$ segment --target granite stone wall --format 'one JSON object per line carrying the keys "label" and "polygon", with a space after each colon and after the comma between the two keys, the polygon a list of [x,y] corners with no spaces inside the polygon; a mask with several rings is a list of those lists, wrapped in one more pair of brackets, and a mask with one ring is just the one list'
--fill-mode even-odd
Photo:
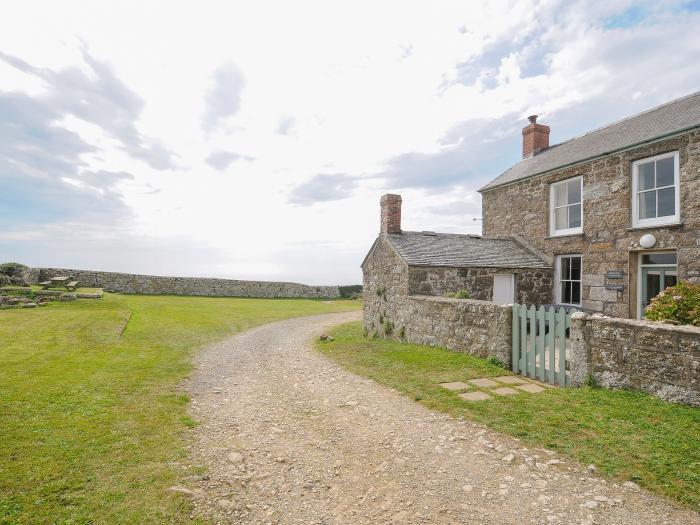
{"label": "granite stone wall", "polygon": [[578,312],[572,315],[571,340],[571,361],[572,383],[577,386],[583,384],[590,373],[599,385],[608,388],[630,388],[645,391],[664,400],[700,406],[700,328],[689,326],[677,326],[654,322],[604,317],[599,315],[590,315]]}
{"label": "granite stone wall", "polygon": [[110,272],[54,268],[34,269],[31,277],[34,284],[44,281],[54,276],[65,275],[72,277],[85,287],[98,287],[115,292],[141,294],[199,296],[282,298],[339,298],[340,294],[338,286],[312,286],[296,283],[234,280],[210,278],[177,277],[155,276]]}
{"label": "granite stone wall", "polygon": [[469,291],[471,299],[490,301],[493,296],[494,273],[515,273],[516,302],[528,305],[537,305],[552,303],[553,270],[543,269],[472,268],[426,267],[409,267],[409,294],[414,295],[444,296],[448,293],[463,290]]}
{"label": "granite stone wall", "polygon": [[[554,260],[555,256],[561,254],[583,254],[582,296],[584,308],[602,312],[612,317],[636,317],[636,273],[638,253],[642,251],[638,242],[643,233],[651,233],[658,239],[654,249],[677,250],[679,279],[700,281],[700,132],[696,131],[679,136],[536,177],[483,192],[483,237],[506,237],[517,235]],[[678,225],[655,228],[633,229],[631,217],[631,165],[636,160],[671,151],[679,151],[681,221]],[[583,234],[550,238],[549,231],[549,184],[579,175],[583,176]],[[624,270],[623,279],[606,280],[606,273],[613,270]],[[619,291],[605,289],[606,284],[623,284],[625,290]]]}
{"label": "granite stone wall", "polygon": [[380,237],[363,265],[364,280],[363,285],[364,313],[363,322],[366,335],[444,347],[484,357],[494,356],[510,367],[512,311],[510,307],[496,305],[488,301],[454,299],[416,295],[409,295],[409,268],[393,249],[386,240]]}

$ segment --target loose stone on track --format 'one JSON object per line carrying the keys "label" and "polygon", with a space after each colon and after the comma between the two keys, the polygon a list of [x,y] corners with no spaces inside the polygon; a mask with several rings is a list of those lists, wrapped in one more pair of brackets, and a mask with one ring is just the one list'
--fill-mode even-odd
{"label": "loose stone on track", "polygon": [[334,325],[360,318],[357,312],[288,320],[259,327],[203,349],[197,357],[197,368],[187,386],[192,398],[191,415],[202,424],[192,430],[191,462],[206,469],[206,474],[185,483],[173,490],[191,498],[197,512],[220,523],[351,524],[397,523],[560,524],[700,524],[699,515],[640,489],[630,482],[619,484],[600,478],[585,467],[546,450],[527,448],[519,441],[467,421],[460,421],[430,410],[395,391],[343,370],[310,348],[312,341]]}

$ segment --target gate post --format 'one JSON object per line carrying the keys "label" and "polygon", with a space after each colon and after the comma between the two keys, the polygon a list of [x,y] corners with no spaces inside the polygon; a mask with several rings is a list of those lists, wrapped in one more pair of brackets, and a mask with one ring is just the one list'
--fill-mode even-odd
{"label": "gate post", "polygon": [[584,386],[591,369],[590,364],[591,362],[590,345],[587,339],[587,331],[586,326],[589,315],[583,312],[575,312],[571,315],[570,336],[571,349],[570,360],[570,378],[572,386]]}

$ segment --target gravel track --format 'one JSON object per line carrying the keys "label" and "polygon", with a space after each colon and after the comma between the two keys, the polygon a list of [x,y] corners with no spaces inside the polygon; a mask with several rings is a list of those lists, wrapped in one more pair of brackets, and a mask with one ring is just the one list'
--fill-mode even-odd
{"label": "gravel track", "polygon": [[186,386],[192,397],[191,415],[202,424],[192,431],[191,462],[206,467],[206,474],[188,478],[180,492],[194,499],[196,513],[219,523],[355,524],[374,523],[581,524],[700,524],[700,516],[631,485],[602,480],[583,467],[550,451],[526,448],[516,439],[431,411],[390,389],[347,372],[310,348],[312,339],[335,325],[360,318],[359,312],[292,319],[255,328],[203,349],[197,356],[196,369]]}

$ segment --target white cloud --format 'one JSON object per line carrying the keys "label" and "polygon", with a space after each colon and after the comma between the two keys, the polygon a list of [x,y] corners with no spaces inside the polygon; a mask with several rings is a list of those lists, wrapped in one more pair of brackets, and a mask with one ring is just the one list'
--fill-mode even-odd
{"label": "white cloud", "polygon": [[[7,209],[31,209],[6,227],[2,254],[44,261],[46,254],[78,266],[100,263],[104,269],[302,280],[314,283],[360,281],[359,265],[378,228],[378,198],[384,191],[401,189],[404,196],[404,225],[411,229],[479,232],[479,199],[474,190],[518,159],[522,121],[530,112],[542,115],[556,141],[695,90],[700,83],[700,69],[694,66],[700,46],[695,34],[700,18],[677,3],[588,2],[538,1],[443,2],[438,9],[417,1],[335,2],[180,3],[155,1],[93,6],[80,1],[14,3],[0,20],[0,50],[38,69],[24,74],[0,60],[0,101],[14,108],[43,108],[46,118],[35,121],[45,136],[20,138],[19,142],[42,153],[32,159],[32,173],[42,182],[37,189],[13,172],[11,182],[15,190]],[[103,192],[87,219],[68,214],[41,214],[51,192],[64,191],[50,167],[59,166],[64,177],[80,181],[82,172],[109,186],[73,188],[82,192]],[[28,235],[37,231],[59,237],[62,230],[80,238],[103,234],[99,261],[59,243],[49,252]],[[18,157],[17,138],[0,125],[0,140]],[[168,256],[150,257],[141,239]],[[100,207],[109,212],[96,222]]]}

